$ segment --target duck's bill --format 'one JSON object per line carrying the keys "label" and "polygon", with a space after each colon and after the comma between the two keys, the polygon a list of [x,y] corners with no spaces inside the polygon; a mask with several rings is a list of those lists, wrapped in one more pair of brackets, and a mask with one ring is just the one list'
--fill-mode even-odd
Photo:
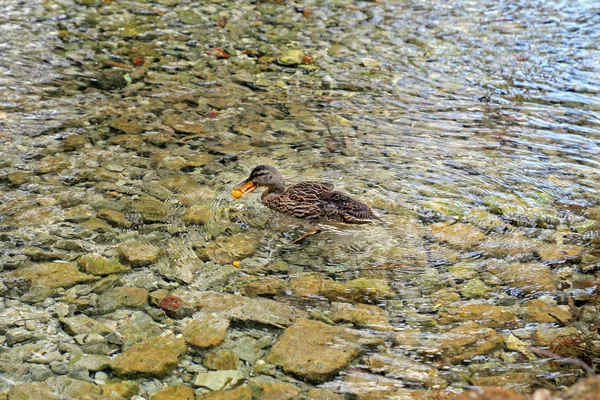
{"label": "duck's bill", "polygon": [[238,199],[244,195],[251,192],[257,188],[257,186],[252,182],[248,180],[243,182],[233,188],[232,192],[232,196],[236,199]]}

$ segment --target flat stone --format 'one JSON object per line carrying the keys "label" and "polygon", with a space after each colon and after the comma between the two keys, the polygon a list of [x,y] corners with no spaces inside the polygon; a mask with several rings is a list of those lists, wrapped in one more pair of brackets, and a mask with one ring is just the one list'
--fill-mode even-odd
{"label": "flat stone", "polygon": [[363,327],[381,331],[390,331],[393,329],[389,322],[389,318],[385,310],[375,305],[341,303],[332,303],[330,314],[331,319],[335,322],[350,322],[359,327]]}
{"label": "flat stone", "polygon": [[239,359],[236,354],[229,350],[221,349],[216,349],[207,353],[202,360],[202,364],[205,368],[213,370],[228,370],[237,369]]}
{"label": "flat stone", "polygon": [[293,384],[280,381],[271,377],[262,375],[251,379],[247,384],[254,389],[255,397],[265,400],[286,400],[295,398],[302,390]]}
{"label": "flat stone", "polygon": [[242,296],[212,292],[182,292],[178,291],[174,293],[188,302],[195,304],[204,311],[210,313],[215,313],[224,318],[234,320],[245,322],[250,321],[278,327],[286,327],[292,324],[299,318],[309,316],[305,311],[269,299],[259,298],[251,298]]}
{"label": "flat stone", "polygon": [[110,127],[127,134],[138,134],[142,132],[142,125],[138,121],[125,117],[121,117],[109,123]]}
{"label": "flat stone", "polygon": [[600,391],[600,376],[591,376],[589,377],[580,379],[576,384],[568,388],[566,388],[557,393],[555,397],[565,400],[598,400]]}
{"label": "flat stone", "polygon": [[372,345],[380,343],[384,340],[357,330],[328,325],[322,322],[301,318],[281,335],[267,356],[265,361],[281,366],[285,372],[296,375],[316,383],[324,382],[330,379],[341,370],[345,368],[358,356],[364,345]]}
{"label": "flat stone", "polygon": [[245,386],[239,388],[230,390],[222,390],[211,393],[197,398],[197,400],[252,400],[252,392],[250,388]]}
{"label": "flat stone", "polygon": [[526,293],[536,293],[542,291],[557,291],[552,272],[547,265],[531,263],[527,264],[509,264],[493,260],[486,265],[488,271],[502,279],[505,284],[519,289]]}
{"label": "flat stone", "polygon": [[56,393],[44,382],[29,382],[27,383],[23,383],[13,386],[8,393],[8,399],[15,400],[29,400],[33,399],[40,400],[62,400],[63,398],[60,394]]}
{"label": "flat stone", "polygon": [[487,327],[496,328],[511,326],[515,324],[518,320],[516,313],[510,308],[503,306],[497,306],[486,304],[467,304],[442,310],[439,314],[441,324],[447,324],[455,322],[475,321]]}
{"label": "flat stone", "polygon": [[568,305],[551,305],[540,299],[534,299],[529,301],[521,307],[521,314],[529,321],[541,323],[555,323],[568,324],[573,317]]}
{"label": "flat stone", "polygon": [[162,336],[148,339],[141,343],[134,345],[128,350],[112,359],[110,365],[114,370],[116,374],[124,376],[141,374],[159,377],[165,376],[173,370],[186,353],[187,347],[183,339],[172,336]]}
{"label": "flat stone", "polygon": [[583,247],[575,245],[544,244],[535,250],[539,255],[541,260],[547,262],[560,262],[565,260],[572,259],[579,257],[582,253],[584,249]]}
{"label": "flat stone", "polygon": [[272,296],[281,294],[285,291],[287,287],[283,279],[269,279],[257,276],[249,276],[240,281],[239,289],[241,294],[251,297],[270,295]]}
{"label": "flat stone", "polygon": [[135,381],[131,380],[124,380],[112,383],[108,383],[101,385],[102,390],[104,395],[112,396],[113,395],[120,396],[126,399],[128,399],[138,394],[140,387],[139,383]]}
{"label": "flat stone", "polygon": [[406,357],[396,354],[374,354],[362,358],[364,363],[373,373],[383,373],[387,376],[410,384],[419,383],[429,388],[445,388],[448,384],[445,380],[439,377],[438,370],[430,366],[418,362]]}
{"label": "flat stone", "polygon": [[81,257],[77,260],[78,264],[83,270],[85,272],[92,275],[99,275],[99,276],[115,274],[126,272],[131,270],[131,268],[123,265],[116,259],[108,259],[99,255],[89,254]]}
{"label": "flat stone", "polygon": [[77,316],[66,318],[60,318],[59,320],[63,325],[65,331],[69,334],[73,336],[84,334],[97,333],[95,334],[105,335],[114,331],[102,323],[95,320],[84,315],[77,315]]}
{"label": "flat stone", "polygon": [[155,198],[151,196],[145,195],[138,200],[133,202],[133,209],[135,212],[140,214],[143,221],[148,222],[165,222],[170,212],[170,208],[166,203]]}
{"label": "flat stone", "polygon": [[73,365],[82,367],[90,371],[100,371],[105,369],[109,367],[110,357],[103,355],[95,355],[85,354]]}
{"label": "flat stone", "polygon": [[188,224],[203,225],[205,224],[212,218],[213,214],[211,206],[207,205],[192,205],[187,211],[182,220]]}
{"label": "flat stone", "polygon": [[466,391],[461,394],[457,395],[453,400],[527,400],[527,398],[509,390],[501,388],[494,388],[487,387],[478,389]]}
{"label": "flat stone", "polygon": [[186,342],[193,346],[201,348],[206,348],[218,345],[224,340],[230,323],[229,320],[218,315],[207,313],[197,313],[192,321],[189,322],[182,330],[183,335]]}
{"label": "flat stone", "polygon": [[7,274],[6,278],[22,278],[31,282],[32,286],[44,286],[52,289],[60,287],[67,288],[80,283],[90,282],[97,279],[95,276],[82,273],[78,269],[75,263],[55,262],[36,264],[30,266],[22,267]]}
{"label": "flat stone", "polygon": [[308,400],[344,400],[347,398],[343,395],[337,393],[332,390],[326,389],[312,389],[307,392]]}
{"label": "flat stone", "polygon": [[102,388],[91,383],[76,379],[64,376],[60,376],[58,377],[51,377],[45,381],[54,393],[60,393],[61,398],[77,399],[82,398],[85,396],[94,395],[102,395]]}
{"label": "flat stone", "polygon": [[98,212],[97,216],[107,221],[111,225],[125,228],[129,228],[133,225],[131,221],[128,220],[124,214],[118,211],[113,210],[109,209],[103,209]]}
{"label": "flat stone", "polygon": [[[159,336],[164,331],[160,324],[154,321],[150,315],[142,311],[131,311],[117,326],[117,331],[120,336],[117,336],[116,340],[118,344],[122,344],[123,350],[127,350],[132,346],[145,340],[150,338]],[[120,341],[123,343],[118,343]]]}
{"label": "flat stone", "polygon": [[203,387],[212,390],[217,390],[230,389],[235,387],[246,378],[245,373],[239,370],[228,370],[224,371],[216,371],[202,372],[198,373],[192,384],[196,387]]}
{"label": "flat stone", "polygon": [[476,386],[485,387],[498,387],[507,389],[511,388],[516,389],[521,392],[532,392],[538,378],[536,373],[528,372],[509,372],[501,375],[485,376],[473,376],[471,379],[471,383]]}
{"label": "flat stone", "polygon": [[193,389],[187,386],[181,385],[176,385],[174,386],[168,386],[159,392],[154,394],[150,398],[150,400],[195,400],[195,394]]}
{"label": "flat stone", "polygon": [[449,244],[454,247],[467,250],[473,248],[486,239],[486,235],[475,227],[469,224],[457,223],[442,222],[431,225],[432,235],[438,240]]}
{"label": "flat stone", "polygon": [[473,322],[469,322],[449,331],[448,333],[441,335],[439,342],[440,354],[451,363],[455,363],[488,353],[502,346],[504,340],[495,330],[481,326]]}
{"label": "flat stone", "polygon": [[134,287],[118,287],[101,294],[98,298],[97,302],[97,306],[93,311],[97,313],[102,314],[125,308],[134,309],[144,308],[147,304],[148,296],[148,292],[146,289]]}
{"label": "flat stone", "polygon": [[144,266],[156,262],[160,254],[160,249],[152,245],[134,241],[130,242],[127,242],[119,246],[118,249],[119,255],[125,259],[131,266]]}
{"label": "flat stone", "polygon": [[319,293],[332,301],[349,302],[353,303],[358,302],[370,302],[379,300],[395,298],[396,294],[385,279],[369,278],[360,278],[344,282],[340,282],[329,279],[322,280],[322,285]]}
{"label": "flat stone", "polygon": [[217,240],[212,242],[205,248],[197,251],[198,257],[203,260],[211,260],[218,264],[230,264],[234,261],[249,257],[256,253],[259,242],[257,237],[251,235],[240,233],[227,237],[220,236]]}

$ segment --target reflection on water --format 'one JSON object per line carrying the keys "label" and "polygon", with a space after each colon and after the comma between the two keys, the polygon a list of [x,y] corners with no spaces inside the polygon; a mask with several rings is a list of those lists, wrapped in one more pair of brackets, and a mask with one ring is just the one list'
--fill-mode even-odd
{"label": "reflection on water", "polygon": [[[308,2],[303,8],[284,2],[153,3],[52,0],[23,4],[10,0],[0,5],[3,30],[0,64],[0,253],[6,276],[33,263],[57,260],[72,261],[89,252],[116,258],[118,245],[129,240],[152,243],[163,251],[143,271],[124,274],[118,286],[135,286],[147,289],[214,290],[268,298],[312,312],[311,319],[385,334],[387,349],[371,348],[369,357],[353,359],[352,367],[324,385],[340,391],[396,393],[401,385],[414,389],[448,387],[449,394],[471,386],[505,385],[527,393],[540,386],[558,387],[571,384],[585,372],[569,364],[555,365],[529,351],[529,345],[596,365],[600,351],[587,330],[600,323],[596,286],[598,264],[600,104],[600,12],[593,1],[427,2]],[[368,203],[383,215],[384,222],[366,226],[325,225],[322,232],[298,246],[290,242],[312,226],[272,212],[260,204],[256,193],[234,202],[229,191],[258,164],[274,164],[291,184],[306,180],[323,181]],[[9,299],[50,308],[57,302],[75,303],[82,314],[96,306],[75,299],[84,296],[57,291],[52,299],[24,300],[28,292],[6,284]],[[382,317],[374,321],[361,314],[364,310]],[[407,369],[418,369],[423,375],[403,375]],[[177,324],[161,321],[170,330]]]}

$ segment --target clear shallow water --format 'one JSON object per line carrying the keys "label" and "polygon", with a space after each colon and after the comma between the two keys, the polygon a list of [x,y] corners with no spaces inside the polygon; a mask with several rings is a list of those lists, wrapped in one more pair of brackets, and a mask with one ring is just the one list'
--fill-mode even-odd
{"label": "clear shallow water", "polygon": [[[544,363],[544,385],[559,386],[582,373],[574,369],[561,370],[541,359],[529,360],[513,349],[479,354],[470,364],[457,359],[442,366],[424,348],[467,319],[444,317],[444,310],[475,303],[520,308],[529,300],[546,296],[562,305],[572,292],[579,307],[595,301],[572,290],[592,288],[596,269],[597,245],[598,228],[588,210],[599,204],[600,10],[594,2],[398,2],[373,3],[333,2],[290,4],[103,3],[88,6],[68,1],[3,3],[0,72],[0,140],[4,269],[30,261],[24,248],[30,246],[56,252],[53,224],[60,224],[62,238],[83,241],[85,250],[113,256],[113,246],[135,235],[167,249],[167,262],[233,234],[249,234],[258,240],[257,250],[242,260],[242,272],[280,260],[289,263],[289,278],[314,271],[342,282],[361,277],[386,278],[397,297],[372,301],[386,310],[395,331],[417,330],[426,343],[412,347],[400,343],[391,350],[437,366],[453,391],[477,384],[471,376],[496,376],[509,371],[523,372]],[[383,214],[386,224],[368,227],[331,228],[298,247],[289,242],[309,227],[266,210],[254,195],[237,202],[230,198],[231,186],[245,178],[253,167],[264,162],[278,167],[290,182],[323,180],[369,203]],[[89,205],[92,209],[117,208],[136,224],[131,229],[81,228],[79,219],[63,218],[71,208]],[[548,266],[554,290],[545,285],[520,286],[490,265],[497,261]],[[90,87],[89,78],[111,69],[131,76],[131,85],[110,90]],[[544,347],[531,334],[544,325],[521,316],[507,328],[531,345]],[[204,226],[186,225],[181,218],[190,204],[209,204],[213,218]],[[147,194],[167,205],[163,218],[149,218],[134,203]],[[285,66],[274,62],[291,47],[315,58],[306,65]],[[167,196],[154,186],[163,179],[188,175],[197,186],[175,185]],[[328,313],[328,301],[302,303],[288,291],[268,296]],[[473,228],[447,236],[436,234],[434,223],[462,223]],[[560,253],[565,245],[581,246],[574,258],[538,254],[544,243]],[[238,284],[234,273],[226,285],[203,284],[199,274],[190,286],[218,290]],[[89,140],[65,153],[64,139],[77,133]],[[204,125],[195,132],[185,131],[172,115]],[[475,278],[485,285],[483,292],[464,290]],[[8,175],[17,171],[29,174],[23,183],[14,183]],[[231,52],[229,59],[214,58],[216,46]],[[81,249],[59,253],[69,261],[79,257]],[[517,384],[524,390],[540,384],[533,378]],[[135,127],[113,124],[118,117],[138,123]],[[227,30],[217,26],[221,13],[228,15]],[[450,267],[463,263],[475,272],[458,272]],[[126,133],[144,140],[114,141]],[[585,320],[560,324],[585,329]],[[266,59],[251,58],[242,52],[256,51]],[[482,325],[506,334],[503,328],[482,321]],[[197,153],[207,156],[202,162],[189,162]],[[296,9],[301,6],[312,10],[308,18]],[[569,378],[562,380],[551,374],[561,371]],[[163,280],[159,267],[149,271]],[[39,217],[33,212],[41,208],[49,212]]]}

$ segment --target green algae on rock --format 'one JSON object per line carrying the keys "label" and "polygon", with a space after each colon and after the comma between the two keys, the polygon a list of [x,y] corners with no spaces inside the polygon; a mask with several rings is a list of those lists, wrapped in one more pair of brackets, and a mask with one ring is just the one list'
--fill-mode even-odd
{"label": "green algae on rock", "polygon": [[111,360],[110,366],[117,374],[122,376],[145,375],[160,377],[169,374],[176,366],[188,350],[184,340],[172,336],[161,336],[148,339],[133,346],[125,352],[117,356]]}

